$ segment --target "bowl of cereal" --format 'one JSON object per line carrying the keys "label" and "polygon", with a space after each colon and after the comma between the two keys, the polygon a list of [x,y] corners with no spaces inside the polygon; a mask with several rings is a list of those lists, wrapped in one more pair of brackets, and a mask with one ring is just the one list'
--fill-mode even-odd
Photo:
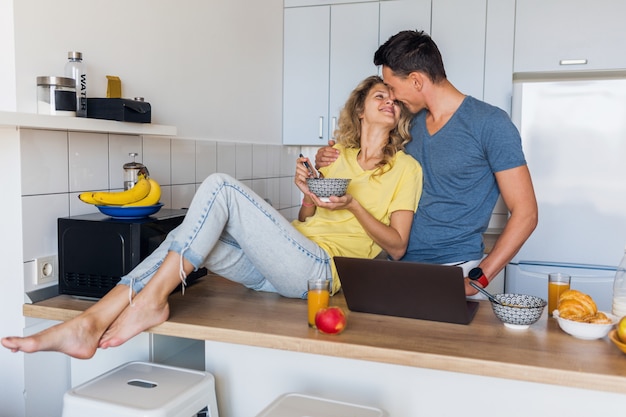
{"label": "bowl of cereal", "polygon": [[351,180],[352,179],[340,178],[307,178],[307,184],[310,191],[323,201],[329,202],[329,196],[336,196],[340,197],[346,194],[347,188]]}

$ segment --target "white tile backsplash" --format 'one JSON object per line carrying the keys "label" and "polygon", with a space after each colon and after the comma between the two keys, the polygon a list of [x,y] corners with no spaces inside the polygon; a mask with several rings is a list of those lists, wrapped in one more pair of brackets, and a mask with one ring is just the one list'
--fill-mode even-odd
{"label": "white tile backsplash", "polygon": [[[71,132],[68,134],[69,142],[69,192],[77,192],[95,190],[105,190],[110,188],[109,166],[110,162],[109,152],[108,135],[104,133]],[[123,184],[120,181],[119,188],[123,188]]]}
{"label": "white tile backsplash", "polygon": [[195,165],[195,141],[191,140],[173,140],[171,143],[171,184],[191,184],[195,183],[196,170]]}
{"label": "white tile backsplash", "polygon": [[279,177],[279,198],[277,207],[281,209],[289,207],[294,205],[293,198],[293,188],[296,186],[293,182],[293,178],[289,177]]}
{"label": "white tile backsplash", "polygon": [[264,196],[264,198],[269,198],[272,203],[273,208],[279,208],[280,196],[280,182],[281,182],[279,177],[275,177],[273,178],[269,178],[267,182],[267,196]]}
{"label": "white tile backsplash", "polygon": [[218,142],[217,147],[217,172],[224,173],[236,178],[236,144],[231,142]]}
{"label": "white tile backsplash", "polygon": [[[145,164],[151,174],[162,186],[161,200],[165,208],[188,208],[198,186],[207,176],[215,172],[223,172],[239,179],[265,199],[269,199],[274,207],[289,219],[296,217],[300,202],[294,200],[293,170],[299,147],[286,148],[279,145],[243,144],[228,142],[186,140],[156,136],[114,135],[110,134],[56,131],[28,130],[21,133],[21,159],[23,234],[24,264],[38,257],[57,254],[57,218],[98,212],[96,207],[82,202],[77,197],[82,191],[123,189],[123,165],[131,161],[130,152],[139,152],[136,161]],[[32,274],[28,274],[27,290],[32,290]]]}
{"label": "white tile backsplash", "polygon": [[279,177],[280,175],[281,164],[282,146],[278,145],[268,145],[267,162],[268,173],[267,177]]}
{"label": "white tile backsplash", "polygon": [[292,146],[286,146],[281,147],[280,168],[279,176],[293,176],[295,173],[295,168],[296,160],[299,156],[300,151],[300,147]]}
{"label": "white tile backsplash", "polygon": [[68,192],[68,147],[67,132],[24,129],[20,135],[22,194],[27,195]]}
{"label": "white tile backsplash", "polygon": [[69,194],[43,194],[45,195],[25,196],[22,197],[23,252],[24,261],[32,260],[38,257],[46,256],[58,253],[57,232],[57,219],[60,217],[65,217],[69,215]]}
{"label": "white tile backsplash", "polygon": [[196,187],[194,183],[190,184],[176,185],[171,185],[171,208],[176,209],[188,208],[189,207],[194,195],[195,195]]}
{"label": "white tile backsplash", "polygon": [[81,201],[77,196],[81,193],[69,193],[69,215],[74,216],[95,213],[99,212],[95,205],[85,203]]}
{"label": "white tile backsplash", "polygon": [[217,142],[213,141],[196,141],[196,182],[200,183],[211,174],[218,172],[217,169]]}
{"label": "white tile backsplash", "polygon": [[[109,134],[109,147],[108,151],[109,155],[109,188],[114,189],[123,189],[124,185],[124,171],[123,166],[127,163],[133,162],[143,163],[144,155],[142,144],[141,136],[137,135],[129,135]],[[130,154],[132,153],[138,154],[133,158]]]}
{"label": "white tile backsplash", "polygon": [[266,178],[270,176],[269,163],[269,145],[254,144],[252,147],[252,174],[251,178],[255,179],[258,178]]}
{"label": "white tile backsplash", "polygon": [[163,205],[163,208],[172,209],[172,186],[168,185],[163,186],[162,184],[161,189],[161,196],[160,201]]}
{"label": "white tile backsplash", "polygon": [[147,136],[143,138],[143,163],[147,168],[151,177],[157,181],[161,185],[171,185],[171,144],[172,140],[168,138],[152,136]]}
{"label": "white tile backsplash", "polygon": [[251,144],[243,144],[237,143],[235,147],[235,151],[236,161],[235,165],[236,167],[236,173],[235,178],[242,179],[249,179],[253,178],[253,159],[252,152],[253,148]]}

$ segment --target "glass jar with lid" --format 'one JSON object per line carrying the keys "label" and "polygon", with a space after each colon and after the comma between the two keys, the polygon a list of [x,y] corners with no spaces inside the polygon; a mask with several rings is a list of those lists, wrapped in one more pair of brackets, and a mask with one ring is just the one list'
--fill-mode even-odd
{"label": "glass jar with lid", "polygon": [[123,165],[124,173],[124,191],[133,188],[136,183],[138,179],[139,174],[142,174],[148,178],[149,174],[148,169],[141,163],[135,161],[135,157],[138,156],[138,153],[128,153],[133,159],[133,161]]}

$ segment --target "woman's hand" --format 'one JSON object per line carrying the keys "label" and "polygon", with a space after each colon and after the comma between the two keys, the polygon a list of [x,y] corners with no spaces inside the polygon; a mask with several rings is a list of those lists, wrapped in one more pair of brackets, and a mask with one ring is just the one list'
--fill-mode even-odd
{"label": "woman's hand", "polygon": [[316,195],[309,191],[308,193],[305,193],[313,202],[316,206],[324,208],[330,210],[346,210],[350,208],[351,204],[355,201],[350,194],[346,194],[340,197],[336,196],[329,196],[329,202],[323,201]]}
{"label": "woman's hand", "polygon": [[295,175],[294,180],[295,185],[306,195],[311,194],[307,184],[306,179],[312,177],[311,172],[305,167],[304,163],[310,163],[309,159],[305,157],[297,158]]}

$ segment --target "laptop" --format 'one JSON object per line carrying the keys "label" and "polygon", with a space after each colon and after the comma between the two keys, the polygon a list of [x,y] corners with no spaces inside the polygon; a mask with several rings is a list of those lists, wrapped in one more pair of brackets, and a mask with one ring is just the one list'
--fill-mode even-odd
{"label": "laptop", "polygon": [[350,311],[419,319],[460,324],[470,324],[479,306],[479,302],[466,300],[463,271],[461,267],[379,259],[370,259],[343,257],[333,257],[338,273],[347,305]]}

